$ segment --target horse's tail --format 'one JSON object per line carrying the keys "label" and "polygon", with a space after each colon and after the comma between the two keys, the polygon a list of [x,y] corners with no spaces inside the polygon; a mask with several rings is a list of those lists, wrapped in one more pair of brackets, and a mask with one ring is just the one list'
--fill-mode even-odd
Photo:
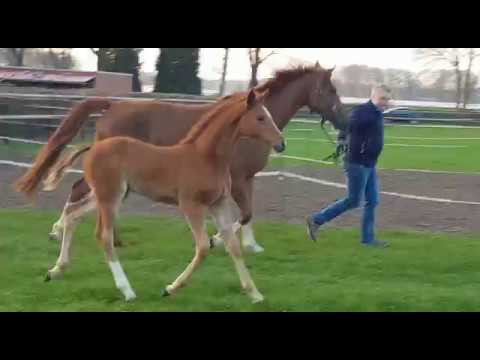
{"label": "horse's tail", "polygon": [[67,169],[71,167],[77,158],[85,152],[90,150],[91,146],[85,146],[71,153],[58,161],[51,170],[46,178],[43,183],[43,191],[52,191],[56,189],[63,178],[65,173]]}
{"label": "horse's tail", "polygon": [[74,106],[72,110],[63,121],[38,154],[33,165],[20,179],[15,182],[14,186],[16,191],[24,193],[31,198],[35,193],[39,183],[46,175],[57,160],[61,153],[67,145],[77,135],[81,128],[87,120],[89,115],[97,111],[108,109],[112,103],[107,99],[95,98],[85,100]]}

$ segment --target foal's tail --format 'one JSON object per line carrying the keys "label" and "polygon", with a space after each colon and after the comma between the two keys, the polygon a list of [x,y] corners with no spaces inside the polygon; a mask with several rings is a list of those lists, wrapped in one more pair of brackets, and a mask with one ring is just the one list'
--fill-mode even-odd
{"label": "foal's tail", "polygon": [[40,182],[48,173],[51,168],[56,162],[61,153],[67,145],[78,133],[83,125],[87,120],[89,115],[97,111],[108,109],[112,103],[107,99],[95,98],[85,100],[74,106],[68,116],[64,119],[59,127],[49,139],[47,144],[42,148],[33,165],[14,185],[16,191],[24,193],[31,198],[35,193]]}
{"label": "foal's tail", "polygon": [[51,170],[46,178],[43,183],[43,191],[52,191],[56,189],[63,178],[66,171],[70,168],[77,158],[85,152],[91,149],[90,145],[81,148],[71,153],[58,161]]}

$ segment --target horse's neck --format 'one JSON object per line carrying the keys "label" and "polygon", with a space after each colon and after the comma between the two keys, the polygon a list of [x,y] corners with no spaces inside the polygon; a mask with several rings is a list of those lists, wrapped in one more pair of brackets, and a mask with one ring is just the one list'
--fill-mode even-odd
{"label": "horse's neck", "polygon": [[308,84],[306,79],[300,79],[290,83],[283,89],[271,95],[267,98],[265,103],[279,129],[282,130],[294,116],[298,111],[301,108],[307,104],[308,96]]}
{"label": "horse's neck", "polygon": [[211,160],[217,161],[216,162],[217,167],[221,167],[228,166],[233,153],[234,145],[236,140],[237,126],[228,121],[217,120],[211,124],[207,130],[199,136],[195,143],[200,153],[206,156]]}

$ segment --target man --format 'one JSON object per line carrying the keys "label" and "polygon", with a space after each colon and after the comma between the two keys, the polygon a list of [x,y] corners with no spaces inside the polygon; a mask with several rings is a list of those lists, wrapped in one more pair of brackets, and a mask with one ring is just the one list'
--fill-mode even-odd
{"label": "man", "polygon": [[340,133],[338,138],[339,142],[339,147],[345,151],[344,163],[347,180],[347,197],[332,204],[307,218],[307,231],[310,238],[315,241],[318,231],[321,226],[347,211],[357,208],[361,205],[362,200],[365,199],[365,204],[362,222],[362,244],[382,248],[389,246],[388,242],[376,240],[375,235],[375,209],[379,202],[379,191],[376,170],[376,163],[382,151],[384,142],[384,126],[383,112],[388,106],[391,96],[391,90],[385,85],[374,86],[369,101],[354,108],[350,116],[350,120],[346,133]]}

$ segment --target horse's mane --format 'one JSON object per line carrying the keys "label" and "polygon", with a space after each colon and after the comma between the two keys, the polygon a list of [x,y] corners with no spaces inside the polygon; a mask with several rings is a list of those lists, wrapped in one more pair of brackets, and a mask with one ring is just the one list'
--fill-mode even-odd
{"label": "horse's mane", "polygon": [[[318,65],[301,65],[291,68],[277,70],[272,78],[263,84],[259,85],[255,88],[256,92],[261,93],[265,93],[267,90],[270,95],[282,89],[291,82],[296,80],[306,74],[317,72],[323,72],[327,70]],[[188,144],[194,142],[208,127],[219,114],[220,113],[236,102],[240,102],[246,100],[248,92],[239,92],[222,97],[217,100],[217,104],[210,110],[194,125],[185,138],[180,141],[179,144]]]}
{"label": "horse's mane", "polygon": [[318,65],[300,65],[290,68],[277,70],[272,78],[268,80],[263,84],[259,85],[255,88],[257,91],[262,92],[268,90],[271,94],[283,88],[291,82],[296,80],[306,74],[317,72],[323,72],[327,70]]}
{"label": "horse's mane", "polygon": [[[216,105],[201,117],[201,118],[191,129],[187,134],[178,144],[190,144],[197,140],[198,138],[220,114],[229,109],[236,103],[240,104],[242,101],[246,101],[246,94],[243,92],[239,92],[221,98],[218,100]],[[239,115],[243,113],[238,109]],[[241,117],[237,116],[234,120]],[[244,109],[246,111],[246,105]]]}

